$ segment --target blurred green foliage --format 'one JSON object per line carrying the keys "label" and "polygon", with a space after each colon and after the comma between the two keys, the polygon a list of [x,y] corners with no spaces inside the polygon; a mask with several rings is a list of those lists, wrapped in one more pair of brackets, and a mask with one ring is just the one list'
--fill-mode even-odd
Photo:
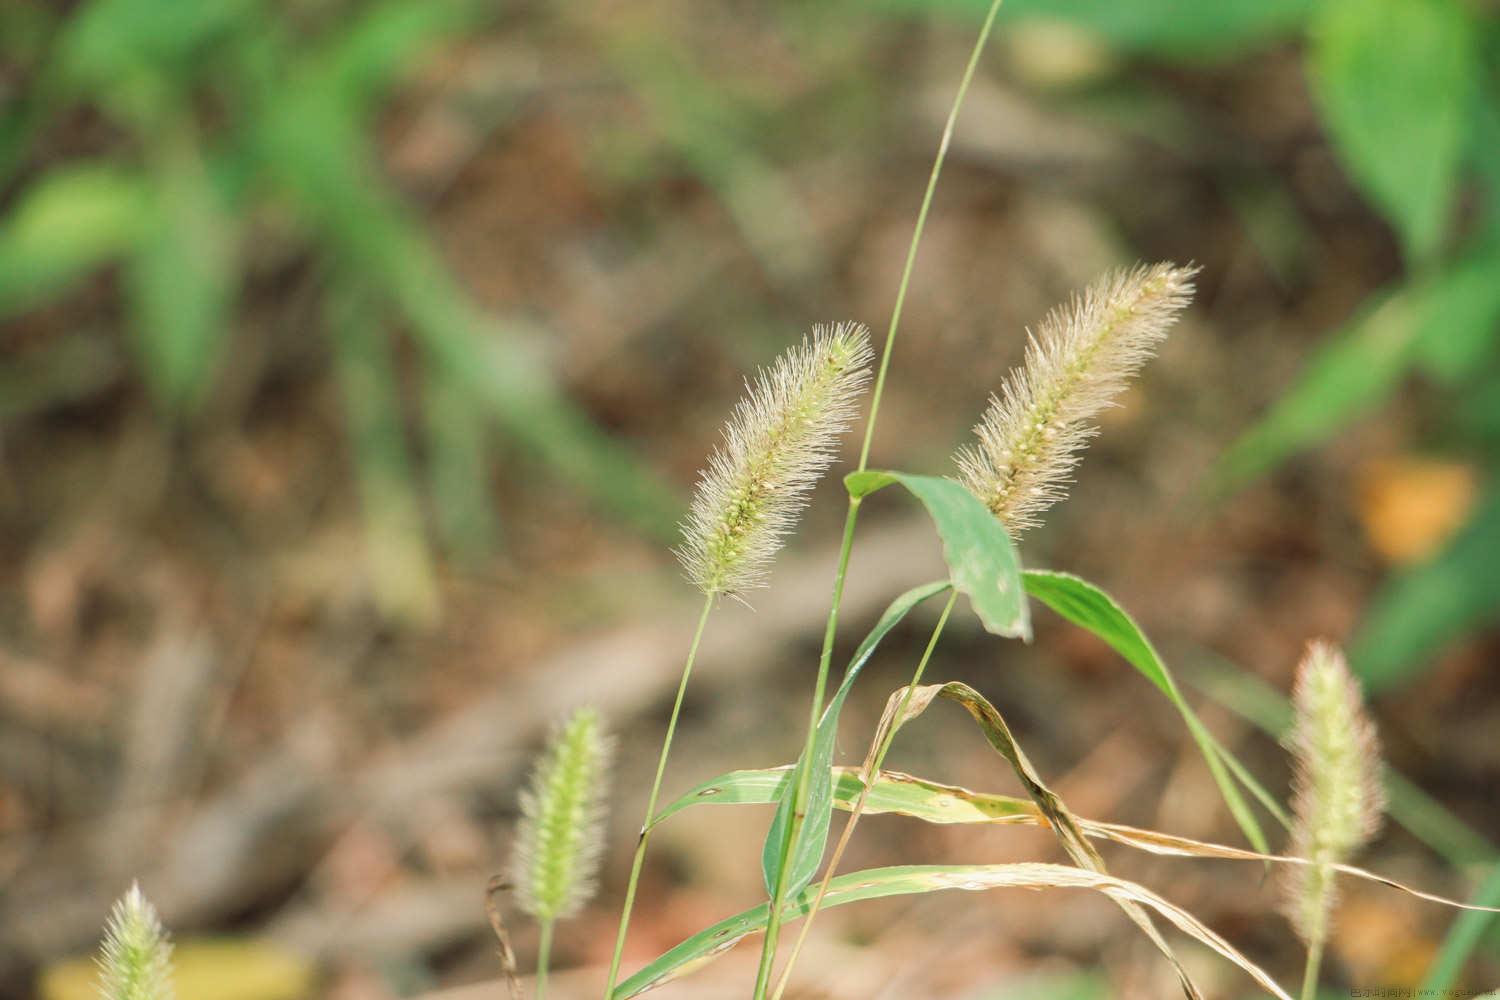
{"label": "blurred green foliage", "polygon": [[[1274,44],[1302,43],[1307,81],[1332,148],[1352,182],[1389,225],[1403,255],[1404,275],[1366,302],[1342,328],[1329,332],[1290,389],[1227,453],[1218,469],[1220,486],[1236,487],[1316,445],[1387,401],[1411,379],[1421,380],[1435,404],[1430,428],[1416,446],[1477,457],[1489,484],[1468,525],[1433,560],[1400,573],[1383,588],[1352,644],[1353,665],[1375,691],[1395,685],[1421,671],[1444,645],[1500,616],[1500,579],[1493,556],[1500,544],[1500,164],[1500,20],[1491,4],[1467,0],[1226,0],[1208,5],[1169,0],[1007,0],[1003,18],[1063,22],[1120,51],[1161,60],[1198,64]],[[984,0],[882,0],[886,10],[982,14]]]}
{"label": "blurred green foliage", "polygon": [[1500,22],[1461,0],[1325,0],[1314,9],[1308,27],[1308,75],[1335,150],[1351,177],[1396,233],[1407,273],[1322,346],[1285,397],[1226,456],[1222,470],[1229,481],[1241,481],[1330,436],[1342,425],[1383,403],[1412,375],[1426,382],[1437,404],[1426,445],[1477,455],[1491,483],[1467,525],[1433,560],[1401,573],[1382,589],[1351,647],[1355,667],[1375,691],[1392,686],[1420,671],[1443,646],[1496,616],[1500,583],[1493,557],[1500,534],[1500,497],[1495,478],[1500,431]]}
{"label": "blurred green foliage", "polygon": [[[405,68],[434,43],[453,40],[491,14],[475,0],[287,5],[241,0],[182,5],[171,0],[91,0],[64,17],[48,5],[7,5],[2,18],[7,55],[31,77],[0,123],[0,184],[18,189],[0,225],[0,318],[51,302],[102,267],[116,265],[137,367],[164,414],[190,421],[218,377],[233,324],[245,250],[266,217],[293,220],[292,255],[310,256],[326,281],[328,345],[342,388],[365,514],[375,597],[392,616],[425,622],[436,613],[434,584],[393,351],[398,330],[412,338],[423,370],[423,450],[437,531],[458,555],[482,551],[494,537],[483,436],[492,423],[620,514],[658,531],[668,528],[677,506],[644,468],[567,400],[536,355],[537,332],[487,316],[461,288],[378,168],[371,133],[376,105]],[[106,155],[30,163],[49,126],[80,107],[98,112],[122,135]]]}
{"label": "blurred green foliage", "polygon": [[[370,129],[380,102],[415,58],[496,16],[478,0],[173,3],[169,0],[89,0],[65,13],[40,2],[0,5],[0,53],[28,82],[0,117],[0,188],[9,193],[0,226],[0,318],[53,302],[100,268],[116,266],[138,371],[165,413],[189,421],[215,383],[235,321],[247,244],[274,218],[328,282],[323,328],[342,390],[375,563],[423,582],[376,580],[386,604],[424,618],[433,591],[425,525],[456,553],[482,552],[498,536],[487,497],[486,436],[495,426],[616,510],[655,529],[669,525],[674,506],[651,478],[561,394],[536,352],[543,335],[514,319],[485,316],[455,280],[377,166]],[[1478,456],[1493,484],[1500,419],[1500,21],[1480,0],[1006,0],[1005,22],[1060,21],[1125,54],[1192,65],[1291,43],[1303,46],[1308,84],[1335,152],[1351,180],[1390,225],[1405,271],[1328,336],[1287,394],[1224,457],[1220,481],[1238,485],[1315,446],[1419,379],[1436,411],[1421,446]],[[576,10],[555,10],[556,24],[582,32],[680,162],[718,196],[770,277],[792,285],[805,269],[805,216],[758,137],[785,122],[705,75],[706,55],[688,51],[640,10],[607,22]],[[1353,645],[1356,666],[1376,688],[1413,675],[1446,642],[1495,614],[1493,571],[1471,549],[1500,533],[1500,491],[1493,486],[1449,551],[1389,582]],[[101,365],[66,347],[43,373],[20,361],[0,372],[0,416],[11,417],[43,401],[88,391]],[[1231,191],[1273,269],[1287,266],[1274,245],[1303,222],[1269,175]],[[835,27],[869,27],[871,6],[849,3],[815,11],[790,3],[773,8],[803,46],[828,46],[840,72],[861,73],[856,52],[839,55]],[[37,154],[50,127],[78,107],[97,111],[124,137],[105,154],[52,160]],[[986,0],[878,0],[886,18],[982,16]],[[398,394],[398,335],[414,345],[422,412],[409,426]],[[1157,105],[1136,112],[1181,131]]]}

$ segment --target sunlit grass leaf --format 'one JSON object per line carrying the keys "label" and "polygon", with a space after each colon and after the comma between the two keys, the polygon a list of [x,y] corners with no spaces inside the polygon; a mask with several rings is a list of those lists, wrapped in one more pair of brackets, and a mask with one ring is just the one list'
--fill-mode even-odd
{"label": "sunlit grass leaf", "polygon": [[189,136],[182,133],[161,139],[165,148],[155,151],[152,170],[153,194],[151,216],[126,264],[125,277],[133,333],[141,358],[143,372],[159,403],[171,414],[187,410],[201,397],[227,335],[236,271],[234,258],[236,223]]}
{"label": "sunlit grass leaf", "polygon": [[22,194],[0,226],[0,316],[43,302],[89,271],[122,255],[133,245],[150,218],[151,197],[148,185],[140,175],[96,161],[55,167]]}
{"label": "sunlit grass leaf", "polygon": [[1097,635],[1164,693],[1181,715],[1198,747],[1230,811],[1253,846],[1263,853],[1270,849],[1262,828],[1232,779],[1237,776],[1271,813],[1285,824],[1286,818],[1282,807],[1208,731],[1181,693],[1167,666],[1134,620],[1105,592],[1079,577],[1064,573],[1032,570],[1022,574],[1027,592],[1071,622]]}
{"label": "sunlit grass leaf", "polygon": [[1467,524],[1435,558],[1402,573],[1379,590],[1351,646],[1350,663],[1372,693],[1392,688],[1412,678],[1442,648],[1480,624],[1500,618],[1496,597],[1500,590],[1500,502],[1500,483],[1492,483]]}
{"label": "sunlit grass leaf", "polygon": [[[1065,22],[1090,32],[1116,47],[1196,61],[1232,52],[1297,31],[1315,8],[1314,0],[1224,0],[1211,4],[1186,3],[1181,0],[1139,0],[1126,4],[1111,0],[1007,0],[1001,9],[1001,20],[1034,18]],[[981,18],[988,5],[986,0],[882,0],[882,5],[895,10],[908,9],[965,12]]]}
{"label": "sunlit grass leaf", "polygon": [[1464,4],[1453,0],[1329,0],[1320,6],[1311,30],[1310,73],[1314,91],[1338,153],[1354,178],[1397,230],[1410,261],[1421,261],[1434,254],[1447,227],[1464,147],[1470,100],[1480,76],[1475,47],[1477,33]]}
{"label": "sunlit grass leaf", "polygon": [[1411,363],[1417,330],[1417,294],[1408,288],[1376,296],[1360,317],[1320,344],[1292,387],[1273,404],[1270,412],[1233,444],[1217,463],[1215,478],[1221,488],[1235,487],[1263,473],[1300,450],[1322,442],[1350,420],[1384,401]]}
{"label": "sunlit grass leaf", "polygon": [[[895,599],[856,649],[838,689],[825,708],[814,738],[804,820],[791,847],[792,859],[783,893],[784,898],[804,887],[817,871],[826,848],[832,812],[831,768],[840,712],[853,684],[883,638],[917,605],[951,587],[949,581],[939,581],[912,588]],[[762,864],[764,881],[769,895],[776,896],[776,881],[781,869],[782,849],[795,804],[790,793],[781,798],[763,847]],[[789,793],[797,786],[795,770],[784,789]]]}
{"label": "sunlit grass leaf", "polygon": [[[894,813],[936,824],[958,824],[975,823],[1037,825],[1043,813],[1034,802],[1018,797],[975,792],[956,786],[944,785],[898,772],[881,771],[871,786],[863,812],[870,814]],[[769,769],[732,771],[700,784],[659,812],[653,826],[694,805],[763,805],[778,802],[782,789],[792,774],[791,765]],[[833,803],[839,809],[852,810],[863,788],[863,768],[833,767],[832,772]]]}
{"label": "sunlit grass leaf", "polygon": [[[863,813],[899,815],[938,825],[963,824],[1052,827],[1052,822],[1037,801],[949,785],[894,771],[881,771],[872,782]],[[1126,825],[1076,817],[1071,821],[1077,832],[1093,840],[1102,840],[1160,856],[1241,861],[1281,865],[1313,865],[1309,859],[1249,850]],[[693,805],[763,805],[775,803],[791,767],[729,772],[701,784],[658,814],[657,823]],[[1363,868],[1338,863],[1331,867],[1343,874],[1383,885],[1423,900],[1469,911],[1482,921],[1494,917],[1497,900],[1485,897],[1468,904],[1420,890]],[[833,768],[833,802],[838,809],[853,811],[863,788],[863,768]],[[1486,887],[1478,895],[1488,897],[1500,890]]]}
{"label": "sunlit grass leaf", "polygon": [[944,557],[954,587],[966,595],[985,628],[992,633],[1029,641],[1031,637],[1029,610],[1021,584],[1019,555],[1003,525],[968,490],[954,480],[896,472],[870,470],[846,475],[845,484],[851,497],[861,499],[893,483],[899,483],[924,505],[942,540]]}
{"label": "sunlit grass leaf", "polygon": [[[1219,935],[1186,911],[1134,883],[1076,867],[1026,862],[1022,864],[900,866],[859,871],[833,879],[822,904],[824,908],[887,897],[953,890],[980,891],[997,888],[1082,889],[1104,892],[1154,911],[1184,932],[1236,964],[1272,996],[1290,1000],[1289,996],[1262,970]],[[765,929],[770,903],[763,903],[701,931],[669,951],[618,986],[612,995],[613,1000],[626,1000],[680,977],[729,949],[745,937]],[[784,905],[783,914],[793,919],[807,914],[817,890],[808,888]]]}

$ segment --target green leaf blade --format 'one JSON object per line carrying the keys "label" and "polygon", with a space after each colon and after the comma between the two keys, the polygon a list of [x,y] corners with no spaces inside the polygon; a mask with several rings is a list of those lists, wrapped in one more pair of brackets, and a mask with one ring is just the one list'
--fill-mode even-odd
{"label": "green leaf blade", "polygon": [[1182,717],[1228,807],[1245,836],[1258,851],[1266,854],[1270,847],[1261,826],[1233,780],[1237,777],[1273,815],[1284,821],[1284,811],[1224,747],[1213,738],[1180,691],[1167,666],[1135,621],[1106,592],[1077,576],[1051,571],[1027,570],[1023,575],[1026,591],[1067,620],[1095,634],[1131,664],[1166,696]]}
{"label": "green leaf blade", "polygon": [[960,484],[948,479],[869,469],[846,476],[845,484],[852,498],[859,501],[893,483],[898,483],[923,504],[937,529],[943,544],[943,553],[955,589],[965,594],[987,631],[1001,636],[1031,640],[1029,610],[1020,579],[1020,560],[1013,543],[1001,522]]}
{"label": "green leaf blade", "polygon": [[1320,8],[1313,25],[1309,68],[1312,85],[1337,151],[1352,176],[1397,229],[1410,262],[1429,259],[1438,248],[1449,222],[1466,136],[1470,101],[1480,76],[1474,41],[1477,33],[1463,4],[1449,0],[1330,0]]}
{"label": "green leaf blade", "polygon": [[[856,650],[839,688],[825,709],[814,737],[805,816],[797,827],[795,840],[791,846],[792,861],[783,895],[788,897],[808,884],[819,868],[827,843],[833,807],[832,760],[840,712],[853,684],[883,638],[917,605],[950,588],[949,581],[936,581],[910,589],[894,600]],[[782,794],[763,847],[762,862],[763,879],[769,895],[775,896],[788,824],[792,822],[795,805],[792,794]],[[782,791],[789,792],[796,788],[797,774],[805,762],[800,760]]]}
{"label": "green leaf blade", "polygon": [[[1111,876],[1065,865],[1030,863],[986,865],[926,865],[896,866],[855,872],[833,879],[821,907],[836,907],[873,899],[952,890],[981,891],[998,888],[1070,888],[1104,892],[1149,907],[1247,972],[1271,995],[1290,1000],[1268,975],[1192,915],[1136,884]],[[617,986],[611,995],[612,1000],[626,1000],[679,977],[728,950],[744,938],[765,929],[770,904],[764,903],[708,927],[678,945]],[[789,918],[804,916],[811,907],[817,889],[809,887],[785,904],[783,912]]]}

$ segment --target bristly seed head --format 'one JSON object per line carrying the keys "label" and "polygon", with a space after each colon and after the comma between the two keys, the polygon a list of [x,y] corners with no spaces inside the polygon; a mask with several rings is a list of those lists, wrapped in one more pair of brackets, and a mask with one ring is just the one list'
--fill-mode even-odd
{"label": "bristly seed head", "polygon": [[1072,469],[1080,462],[1079,452],[1098,430],[1091,422],[1151,356],[1192,296],[1194,268],[1161,263],[1110,273],[1044,319],[1039,334],[1030,337],[1022,367],[1014,371],[998,396],[994,396],[975,432],[979,442],[961,449],[956,457],[962,482],[1015,534],[1039,524],[1041,512],[1065,497]]}
{"label": "bristly seed head", "polygon": [[99,991],[102,1000],[171,1000],[174,995],[171,979],[171,945],[154,908],[145,898],[138,885],[133,884],[130,890],[116,902],[109,916],[99,959],[100,974]]}
{"label": "bristly seed head", "polygon": [[521,798],[522,816],[517,831],[510,869],[520,907],[541,922],[572,917],[592,895],[602,855],[608,772],[613,748],[594,709],[586,707],[575,711],[564,724],[556,726]]}
{"label": "bristly seed head", "polygon": [[835,458],[838,440],[855,416],[858,397],[868,380],[872,353],[864,326],[844,322],[833,327],[815,326],[812,339],[783,352],[770,369],[759,372],[734,410],[700,480],[686,520],[678,556],[690,581],[706,594],[738,594],[764,583],[771,560],[793,528],[811,489]]}
{"label": "bristly seed head", "polygon": [[1385,801],[1380,774],[1380,752],[1375,727],[1365,712],[1359,685],[1350,672],[1341,651],[1329,642],[1310,643],[1298,669],[1293,693],[1294,726],[1286,741],[1295,763],[1291,854],[1314,862],[1313,866],[1293,866],[1288,872],[1285,887],[1285,911],[1305,943],[1325,940],[1334,899],[1334,872],[1324,866],[1345,862],[1374,835],[1381,825]]}

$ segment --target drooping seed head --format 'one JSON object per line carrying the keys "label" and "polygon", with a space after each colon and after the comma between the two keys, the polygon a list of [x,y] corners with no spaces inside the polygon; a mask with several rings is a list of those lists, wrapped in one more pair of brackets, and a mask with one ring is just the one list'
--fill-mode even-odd
{"label": "drooping seed head", "polygon": [[855,416],[858,397],[868,380],[871,355],[867,330],[859,324],[814,327],[813,337],[783,353],[769,369],[759,372],[732,413],[701,477],[683,529],[683,542],[676,552],[690,581],[707,594],[738,594],[764,583],[771,560],[793,528],[813,486],[834,459],[839,438]]}
{"label": "drooping seed head", "polygon": [[1325,939],[1334,899],[1334,873],[1323,866],[1345,862],[1377,832],[1381,824],[1385,800],[1380,777],[1380,752],[1375,727],[1365,712],[1359,685],[1348,669],[1343,653],[1329,642],[1311,642],[1298,668],[1293,694],[1294,726],[1286,743],[1294,758],[1292,854],[1314,862],[1314,866],[1293,866],[1288,871],[1285,889],[1285,911],[1305,943]]}
{"label": "drooping seed head", "polygon": [[1040,523],[1039,514],[1066,496],[1071,472],[1080,460],[1079,452],[1098,431],[1092,421],[1152,355],[1192,296],[1194,268],[1161,263],[1110,273],[1045,318],[1038,333],[1030,337],[1022,367],[1015,369],[976,427],[977,444],[962,448],[956,456],[962,482],[1015,534]]}
{"label": "drooping seed head", "polygon": [[608,773],[613,749],[595,710],[585,707],[574,712],[563,724],[556,726],[521,798],[521,812],[511,864],[511,873],[520,907],[538,920],[549,921],[572,917],[592,895],[602,854]]}
{"label": "drooping seed head", "polygon": [[171,945],[154,908],[146,899],[137,885],[133,884],[130,890],[114,904],[107,923],[98,963],[100,968],[99,993],[102,1000],[171,1000],[174,995],[171,979]]}

